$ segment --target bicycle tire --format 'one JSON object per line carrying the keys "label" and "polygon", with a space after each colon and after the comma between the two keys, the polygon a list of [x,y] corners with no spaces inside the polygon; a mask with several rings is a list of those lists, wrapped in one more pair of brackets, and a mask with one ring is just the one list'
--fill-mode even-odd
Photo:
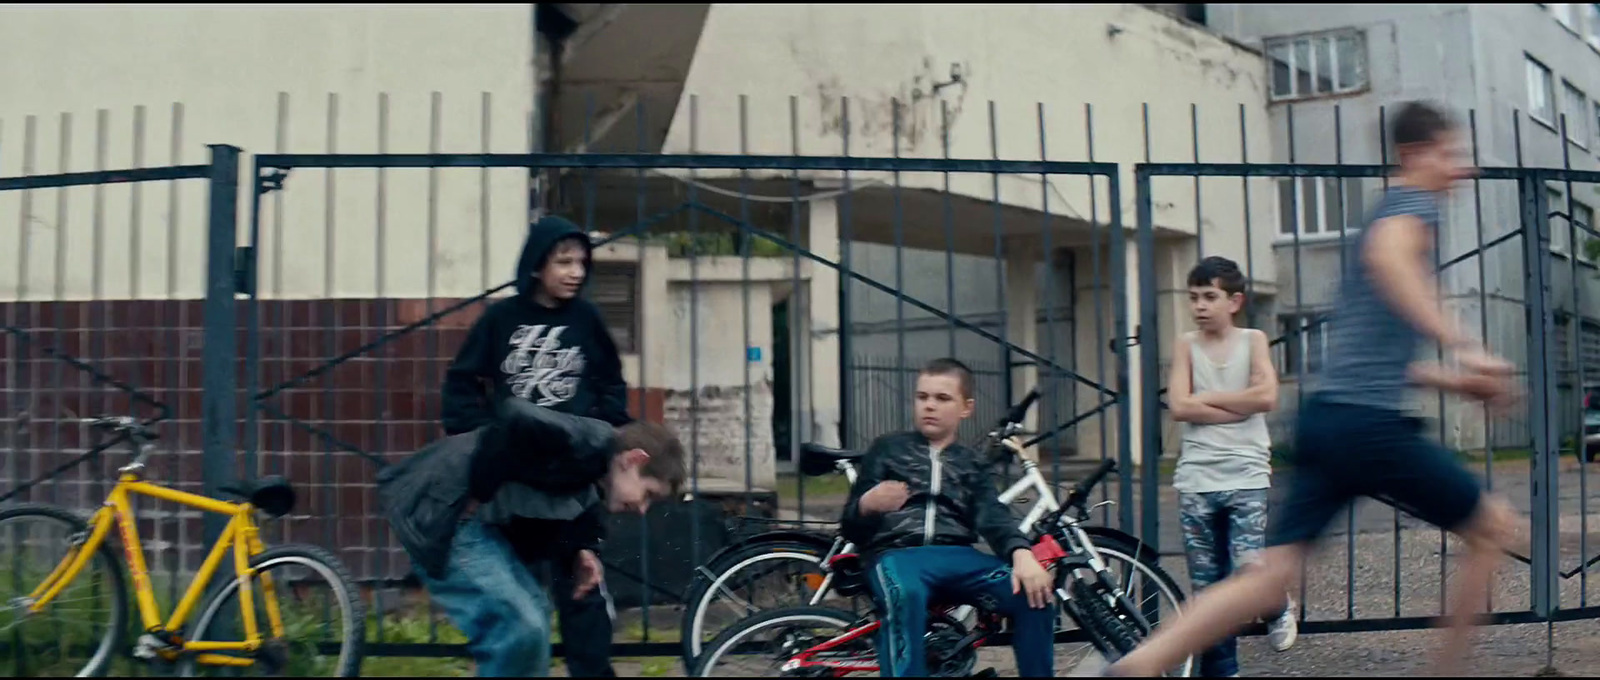
{"label": "bicycle tire", "polygon": [[759,557],[767,560],[797,558],[801,555],[810,555],[810,563],[820,565],[822,558],[831,547],[831,539],[812,544],[787,538],[770,542],[753,542],[725,554],[703,568],[698,570],[684,599],[685,606],[680,625],[680,655],[685,669],[692,669],[705,644],[704,620],[701,615],[708,602],[708,596],[713,586],[740,568],[746,568],[753,558]]}
{"label": "bicycle tire", "polygon": [[[109,536],[98,547],[96,557],[103,560],[108,573],[110,595],[113,603],[113,611],[107,630],[107,634],[93,656],[78,673],[79,676],[102,676],[109,670],[118,650],[122,650],[126,642],[129,625],[129,607],[126,585],[126,570],[115,550],[111,548],[112,541]],[[79,514],[58,506],[39,504],[20,504],[0,510],[0,530],[6,521],[28,516],[44,517],[68,525],[76,534],[89,531],[88,521]]]}
{"label": "bicycle tire", "polygon": [[[1057,588],[1067,588],[1081,604],[1084,621],[1077,622],[1091,635],[1112,648],[1118,656],[1127,654],[1142,641],[1133,626],[1121,620],[1111,606],[1099,597],[1083,597],[1090,592],[1086,582],[1076,579],[1070,584],[1065,582],[1070,576],[1070,572],[1062,571],[1056,575]],[[1177,581],[1159,563],[1159,556],[1146,545],[1120,532],[1102,530],[1089,533],[1096,551],[1113,553],[1118,556],[1118,561],[1125,561],[1129,558],[1156,580],[1161,589],[1171,595],[1174,606],[1181,606],[1187,599]],[[1189,673],[1193,672],[1194,657],[1190,657]]]}
{"label": "bicycle tire", "polygon": [[[320,572],[336,590],[340,601],[348,611],[347,621],[352,622],[346,628],[334,677],[359,677],[364,653],[366,614],[353,578],[339,559],[330,552],[317,546],[301,544],[290,544],[270,548],[253,557],[251,561],[252,570],[266,570],[277,564],[299,564]],[[240,579],[234,578],[225,582],[212,594],[193,628],[191,640],[201,640],[206,630],[229,599],[239,588]],[[189,656],[179,666],[179,675],[192,678],[198,664]],[[260,622],[258,626],[265,627],[265,622]]]}
{"label": "bicycle tire", "polygon": [[[690,677],[704,677],[726,654],[729,648],[737,644],[752,633],[766,627],[796,621],[812,621],[839,626],[843,633],[862,623],[861,617],[838,609],[814,606],[799,606],[773,609],[748,617],[723,630],[710,642],[704,646],[704,651],[693,667]],[[866,640],[870,643],[875,636],[866,636]]]}

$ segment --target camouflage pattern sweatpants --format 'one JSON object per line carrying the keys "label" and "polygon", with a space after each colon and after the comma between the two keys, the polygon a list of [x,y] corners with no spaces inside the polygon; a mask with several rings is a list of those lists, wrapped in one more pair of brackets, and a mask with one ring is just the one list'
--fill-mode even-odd
{"label": "camouflage pattern sweatpants", "polygon": [[[1196,592],[1225,578],[1236,568],[1252,562],[1264,547],[1269,489],[1242,490],[1179,494],[1180,520],[1192,590]],[[1230,637],[1202,655],[1198,675],[1205,677],[1230,677],[1238,674],[1237,639]]]}

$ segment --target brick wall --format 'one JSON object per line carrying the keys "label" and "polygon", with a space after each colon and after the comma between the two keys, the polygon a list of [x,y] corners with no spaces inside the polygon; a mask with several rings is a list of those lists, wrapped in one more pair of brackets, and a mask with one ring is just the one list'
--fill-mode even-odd
{"label": "brick wall", "polygon": [[[123,301],[0,303],[0,318],[8,328],[22,329],[27,341],[5,335],[0,371],[0,490],[42,475],[90,448],[94,435],[70,419],[102,414],[131,414],[149,418],[157,414],[112,385],[96,384],[88,373],[49,356],[48,348],[70,355],[168,406],[172,416],[159,426],[158,454],[151,458],[150,478],[188,492],[201,492],[202,301]],[[288,418],[263,409],[253,430],[242,423],[238,432],[241,455],[254,435],[256,474],[284,474],[296,487],[299,503],[291,515],[262,524],[268,542],[308,542],[336,549],[359,578],[399,578],[410,567],[378,515],[373,490],[376,464],[315,434],[310,427],[382,459],[395,459],[438,437],[439,388],[446,366],[484,305],[475,303],[433,324],[354,358],[261,402]],[[378,300],[259,301],[259,363],[255,371],[256,393],[302,377],[337,357],[430,314],[428,300]],[[199,513],[144,499],[136,505],[154,569],[193,569],[203,557]],[[16,499],[58,503],[87,510],[97,505],[126,456],[118,450],[94,463],[74,468]],[[661,423],[666,416],[666,396],[661,389],[632,389],[630,412]],[[249,303],[241,301],[237,327],[241,419],[248,385],[245,359]],[[431,310],[445,309],[457,300],[433,300]],[[241,475],[248,460],[240,455]]]}

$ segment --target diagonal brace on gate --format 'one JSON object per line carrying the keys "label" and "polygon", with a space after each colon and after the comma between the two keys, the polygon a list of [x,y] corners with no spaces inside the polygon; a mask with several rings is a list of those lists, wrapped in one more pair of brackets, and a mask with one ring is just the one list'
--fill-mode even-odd
{"label": "diagonal brace on gate", "polygon": [[1091,388],[1109,397],[1116,398],[1118,393],[1084,376],[953,315],[869,277],[858,273],[838,263],[822,257],[773,233],[756,227],[733,216],[704,205],[694,205],[693,208],[734,225],[747,234],[763,238],[875,289],[893,296],[899,300],[997,344],[1003,345],[1012,352],[1050,369],[1054,373],[1062,374],[1076,382]]}

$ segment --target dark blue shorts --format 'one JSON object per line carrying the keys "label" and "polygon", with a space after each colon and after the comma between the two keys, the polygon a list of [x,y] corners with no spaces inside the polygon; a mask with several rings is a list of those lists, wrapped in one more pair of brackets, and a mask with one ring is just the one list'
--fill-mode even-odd
{"label": "dark blue shorts", "polygon": [[1274,507],[1269,520],[1266,544],[1272,546],[1314,542],[1321,537],[1330,523],[1355,500],[1363,496],[1378,499],[1444,530],[1459,531],[1476,511],[1483,494],[1478,478],[1464,467],[1449,450],[1423,436],[1424,421],[1389,410],[1327,402],[1314,397],[1307,400],[1297,419],[1292,471],[1281,501]]}

